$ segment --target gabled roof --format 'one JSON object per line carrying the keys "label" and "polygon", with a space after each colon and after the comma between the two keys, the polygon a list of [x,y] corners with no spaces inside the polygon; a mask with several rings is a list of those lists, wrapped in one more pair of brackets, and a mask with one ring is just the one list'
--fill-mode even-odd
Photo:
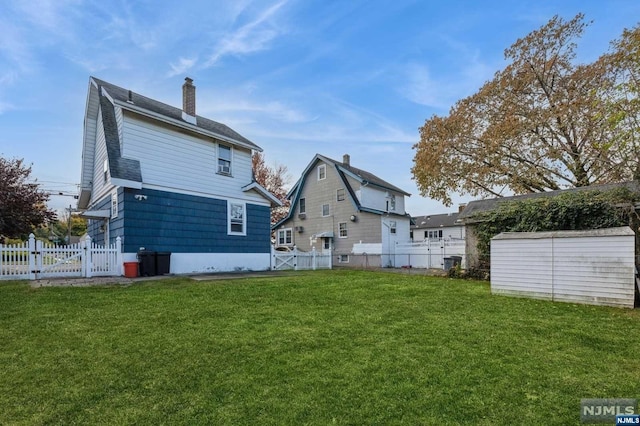
{"label": "gabled roof", "polygon": [[439,214],[422,216],[417,216],[412,218],[414,223],[411,225],[411,229],[433,228],[446,227],[461,226],[461,223],[457,222],[459,213],[447,213],[443,214]]}
{"label": "gabled roof", "polygon": [[[224,124],[199,116],[185,118],[182,110],[96,78],[90,76],[85,115],[85,126],[83,140],[83,160],[80,196],[78,202],[78,209],[86,209],[90,201],[93,187],[91,182],[92,178],[95,145],[97,118],[99,111],[104,133],[109,171],[112,184],[134,188],[142,188],[142,175],[139,161],[122,157],[120,136],[116,114],[116,106],[179,128],[234,145],[261,152],[262,149]],[[256,184],[245,189],[246,191],[253,190],[265,197],[274,205],[279,205],[279,201],[266,194],[268,191]]]}
{"label": "gabled roof", "polygon": [[371,208],[361,205],[353,189],[348,181],[347,176],[352,178],[364,185],[372,185],[384,190],[395,192],[403,195],[410,196],[410,194],[369,172],[354,167],[349,164],[337,161],[317,153],[304,170],[300,179],[293,186],[287,195],[287,198],[292,200],[290,209],[288,215],[272,226],[273,230],[292,217],[294,213],[295,206],[300,196],[301,190],[308,175],[313,169],[317,162],[321,161],[331,166],[334,166],[345,187],[356,210],[377,214],[386,214],[405,217],[409,214],[402,215],[395,213]]}
{"label": "gabled roof", "polygon": [[238,133],[224,124],[196,115],[196,124],[191,124],[183,119],[183,113],[182,109],[171,106],[99,79],[91,76],[91,79],[97,86],[102,88],[118,105],[126,109],[143,113],[147,112],[174,120],[174,124],[179,124],[196,132],[200,131],[228,142],[237,144],[258,151],[263,151],[260,147]]}
{"label": "gabled roof", "polygon": [[490,211],[497,208],[500,203],[512,201],[518,201],[537,198],[550,198],[565,193],[589,191],[607,191],[618,188],[626,188],[632,191],[640,193],[640,184],[637,180],[617,183],[595,185],[544,192],[532,193],[514,196],[487,199],[471,201],[459,215],[458,219],[468,222],[471,217],[481,212]]}
{"label": "gabled roof", "polygon": [[347,164],[340,162],[319,154],[316,154],[312,160],[305,169],[302,174],[302,176],[289,192],[287,196],[289,199],[296,189],[296,188],[303,180],[319,160],[331,165],[335,166],[338,171],[346,174],[359,181],[361,184],[366,185],[370,184],[384,189],[393,191],[408,196],[412,195],[399,188],[369,172],[359,169]]}

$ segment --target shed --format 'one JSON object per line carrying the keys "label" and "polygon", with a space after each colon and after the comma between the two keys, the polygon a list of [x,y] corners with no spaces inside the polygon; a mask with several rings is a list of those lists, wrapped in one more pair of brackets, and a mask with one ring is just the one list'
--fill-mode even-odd
{"label": "shed", "polygon": [[603,229],[579,231],[531,232],[508,232],[499,234],[491,240],[491,294],[498,294],[543,299],[566,302],[633,308],[635,292],[635,234],[629,226]]}

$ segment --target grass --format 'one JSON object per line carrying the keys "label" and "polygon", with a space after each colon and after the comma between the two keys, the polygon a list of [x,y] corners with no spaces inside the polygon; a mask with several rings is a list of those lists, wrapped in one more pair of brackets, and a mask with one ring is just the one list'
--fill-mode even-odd
{"label": "grass", "polygon": [[53,288],[32,289],[24,282],[0,282],[0,424],[372,424],[579,424],[580,398],[640,397],[640,311],[491,296],[488,283],[363,271],[321,271],[289,276],[208,282],[172,279],[140,283],[127,287]]}

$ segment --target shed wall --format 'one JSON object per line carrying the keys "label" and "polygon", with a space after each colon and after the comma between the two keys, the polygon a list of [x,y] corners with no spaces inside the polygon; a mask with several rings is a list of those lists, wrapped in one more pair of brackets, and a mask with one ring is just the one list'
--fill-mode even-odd
{"label": "shed wall", "polygon": [[558,237],[537,238],[534,234],[528,233],[521,238],[494,238],[491,243],[491,285],[492,293],[554,300],[558,301],[633,308],[634,304],[634,284],[635,264],[634,260],[635,238],[633,234],[617,235],[612,230],[611,235],[586,235],[583,231],[580,236],[572,237],[570,232],[564,232]]}

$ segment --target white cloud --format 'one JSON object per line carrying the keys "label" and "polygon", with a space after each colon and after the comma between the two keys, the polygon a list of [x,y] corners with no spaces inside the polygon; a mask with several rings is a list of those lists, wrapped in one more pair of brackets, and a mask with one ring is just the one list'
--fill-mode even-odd
{"label": "white cloud", "polygon": [[178,75],[183,74],[192,68],[196,62],[196,59],[190,59],[179,57],[178,64],[170,63],[171,70],[168,74],[168,77],[172,77]]}
{"label": "white cloud", "polygon": [[223,57],[227,55],[242,55],[256,52],[264,50],[268,48],[270,42],[280,34],[282,30],[271,22],[271,18],[285,5],[287,1],[283,0],[271,6],[250,23],[244,25],[235,31],[222,38],[214,50],[208,61],[204,65],[204,67],[209,67],[214,65]]}

